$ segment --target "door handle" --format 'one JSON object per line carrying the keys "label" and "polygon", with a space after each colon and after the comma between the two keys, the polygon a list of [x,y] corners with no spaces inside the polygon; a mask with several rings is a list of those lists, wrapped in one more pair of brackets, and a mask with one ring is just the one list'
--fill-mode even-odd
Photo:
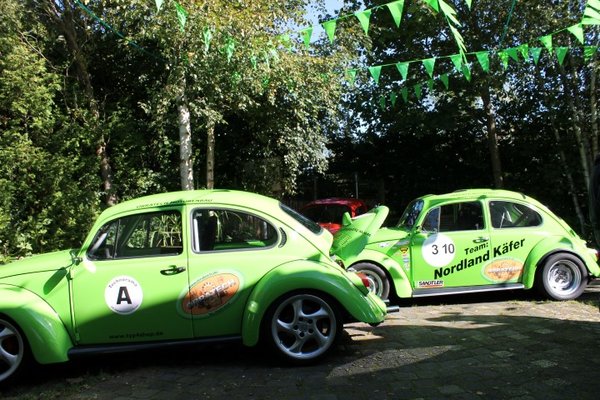
{"label": "door handle", "polygon": [[489,237],[479,237],[475,239],[473,239],[474,244],[475,243],[483,243],[488,241],[489,239]]}
{"label": "door handle", "polygon": [[169,268],[161,270],[160,273],[163,275],[169,276],[171,275],[175,275],[185,271],[186,269],[185,267],[171,266]]}

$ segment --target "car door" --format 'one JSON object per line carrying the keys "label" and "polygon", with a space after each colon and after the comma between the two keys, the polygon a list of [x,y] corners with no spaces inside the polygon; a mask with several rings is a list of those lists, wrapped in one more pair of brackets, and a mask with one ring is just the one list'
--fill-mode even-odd
{"label": "car door", "polygon": [[490,258],[490,246],[489,233],[486,227],[482,203],[478,201],[464,201],[440,205],[427,210],[416,231],[412,236],[410,245],[412,282],[414,289],[442,290],[446,288],[488,284],[482,277],[481,270]]}
{"label": "car door", "polygon": [[80,344],[88,344],[166,340],[188,338],[193,337],[191,321],[176,312],[176,305],[181,293],[187,291],[189,283],[187,267],[187,256],[183,246],[186,236],[180,210],[170,209],[154,212],[143,212],[114,219],[101,227],[80,264],[72,272],[72,292],[74,320]]}
{"label": "car door", "polygon": [[255,212],[233,207],[197,207],[190,210],[192,250],[189,257],[190,289],[189,293],[181,298],[178,308],[180,313],[193,321],[194,333],[195,337],[207,337],[240,334],[242,321],[247,299],[256,283],[268,272],[287,261],[294,259],[294,255],[281,251],[286,239],[280,228],[268,217]]}

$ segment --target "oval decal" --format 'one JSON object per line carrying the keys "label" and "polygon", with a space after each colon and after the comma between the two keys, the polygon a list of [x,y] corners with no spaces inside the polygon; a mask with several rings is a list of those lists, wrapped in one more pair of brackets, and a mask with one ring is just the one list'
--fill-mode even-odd
{"label": "oval decal", "polygon": [[517,280],[522,275],[524,264],[518,260],[510,259],[500,259],[492,262],[485,266],[483,273],[486,278],[495,282],[504,282]]}
{"label": "oval decal", "polygon": [[182,299],[180,305],[183,312],[188,315],[203,315],[217,311],[231,301],[238,291],[240,287],[240,280],[238,276],[231,273],[218,273],[207,277],[201,278],[191,285],[189,291]]}

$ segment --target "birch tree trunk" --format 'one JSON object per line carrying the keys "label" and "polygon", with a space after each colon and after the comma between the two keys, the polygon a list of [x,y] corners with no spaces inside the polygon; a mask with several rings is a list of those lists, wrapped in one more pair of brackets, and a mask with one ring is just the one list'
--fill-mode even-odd
{"label": "birch tree trunk", "polygon": [[215,124],[210,117],[207,123],[207,138],[206,161],[206,185],[207,189],[214,189],[215,180],[214,179],[214,171],[215,149]]}
{"label": "birch tree trunk", "polygon": [[496,124],[496,118],[495,111],[491,102],[490,90],[487,82],[483,85],[481,96],[486,114],[488,132],[488,144],[490,155],[493,177],[495,188],[503,188],[504,184],[498,142]]}
{"label": "birch tree trunk", "polygon": [[185,80],[184,78],[183,83],[182,93],[178,100],[178,119],[180,148],[180,174],[181,190],[194,190],[192,150],[190,112],[186,97],[184,93],[185,89]]}

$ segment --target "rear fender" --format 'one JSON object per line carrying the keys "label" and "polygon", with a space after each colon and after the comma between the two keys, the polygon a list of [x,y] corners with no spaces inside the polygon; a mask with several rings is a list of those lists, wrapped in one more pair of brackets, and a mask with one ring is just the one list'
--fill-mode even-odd
{"label": "rear fender", "polygon": [[360,262],[364,262],[373,263],[384,268],[393,285],[393,289],[399,298],[410,298],[412,295],[412,287],[407,272],[403,269],[399,263],[387,255],[377,251],[369,249],[365,249],[360,255],[360,259],[353,262],[353,265]]}
{"label": "rear fender", "polygon": [[369,292],[365,295],[355,286],[347,276],[345,272],[334,267],[328,268],[320,263],[302,260],[283,264],[271,271],[260,280],[251,293],[247,302],[242,323],[242,336],[244,344],[250,346],[256,345],[259,339],[262,320],[266,312],[276,299],[288,293],[301,290],[322,292],[332,297],[355,319],[362,322],[375,324],[383,321],[386,314],[386,306],[379,298]]}
{"label": "rear fender", "polygon": [[2,284],[0,288],[0,312],[13,320],[24,333],[36,361],[43,364],[63,362],[68,360],[67,351],[72,347],[73,343],[63,323],[52,307],[37,295],[20,287]]}

